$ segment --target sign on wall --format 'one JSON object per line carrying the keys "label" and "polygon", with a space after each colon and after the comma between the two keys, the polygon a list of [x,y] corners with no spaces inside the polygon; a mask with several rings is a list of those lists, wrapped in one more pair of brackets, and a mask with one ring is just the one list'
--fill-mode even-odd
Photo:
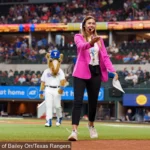
{"label": "sign on wall", "polygon": [[123,106],[150,106],[150,94],[124,94],[123,97]]}
{"label": "sign on wall", "polygon": [[[4,98],[9,99],[39,99],[39,95],[40,87],[38,86],[0,86],[0,99]],[[74,98],[74,92],[72,87],[66,87],[62,96],[62,100],[73,100]],[[101,88],[99,92],[99,96],[98,99],[99,101],[103,101],[104,99],[104,88]],[[85,90],[84,95],[84,100],[87,100],[88,96],[87,97],[87,93]]]}

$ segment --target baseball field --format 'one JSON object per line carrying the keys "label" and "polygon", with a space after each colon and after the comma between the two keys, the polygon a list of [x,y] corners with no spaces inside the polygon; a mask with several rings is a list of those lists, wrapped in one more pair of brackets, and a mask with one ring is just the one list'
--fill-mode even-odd
{"label": "baseball field", "polygon": [[[150,150],[150,124],[140,124],[118,123],[111,123],[97,122],[96,121],[95,126],[99,134],[99,138],[97,139],[90,139],[89,134],[89,132],[87,126],[87,121],[82,121],[80,124],[78,132],[78,137],[79,141],[75,142],[72,143],[72,149],[74,150],[79,149],[83,150],[84,149],[88,150],[97,149],[105,149],[110,150],[114,148],[115,150],[119,149],[122,150],[127,149],[131,146],[132,150],[134,149],[136,150],[140,149],[145,150]],[[45,120],[38,119],[6,118],[0,118],[0,141],[3,142],[41,142],[58,141],[62,141],[66,142],[68,137],[71,132],[71,121],[63,121],[61,126],[60,127],[56,127],[55,122],[55,120],[53,120],[53,126],[51,127],[44,127]]]}

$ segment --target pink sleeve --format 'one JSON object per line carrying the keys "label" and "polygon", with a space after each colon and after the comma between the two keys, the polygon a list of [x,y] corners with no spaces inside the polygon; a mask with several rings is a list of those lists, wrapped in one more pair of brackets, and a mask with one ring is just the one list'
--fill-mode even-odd
{"label": "pink sleeve", "polygon": [[80,34],[76,34],[74,38],[74,40],[78,50],[86,50],[92,47],[89,42],[84,41],[84,39],[82,35]]}
{"label": "pink sleeve", "polygon": [[111,72],[115,72],[116,71],[113,65],[112,64],[112,63],[107,53],[107,51],[105,47],[103,39],[101,39],[102,48],[103,58],[104,63],[106,68],[107,68],[107,70]]}

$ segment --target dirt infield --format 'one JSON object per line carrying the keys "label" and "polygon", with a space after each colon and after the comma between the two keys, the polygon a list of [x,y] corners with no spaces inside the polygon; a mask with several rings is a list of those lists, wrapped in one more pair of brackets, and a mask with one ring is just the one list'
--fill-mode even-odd
{"label": "dirt infield", "polygon": [[150,140],[94,140],[96,141],[90,140],[92,141],[82,141],[72,142],[72,150],[150,150]]}

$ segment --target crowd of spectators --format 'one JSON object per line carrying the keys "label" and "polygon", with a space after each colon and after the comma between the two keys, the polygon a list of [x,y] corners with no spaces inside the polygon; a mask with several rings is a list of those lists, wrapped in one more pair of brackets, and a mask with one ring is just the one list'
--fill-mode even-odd
{"label": "crowd of spectators", "polygon": [[[42,74],[42,72],[40,71],[30,71],[32,70],[16,71],[11,70],[9,71],[0,71],[0,84],[7,85],[39,85],[40,83],[40,78]],[[150,72],[147,70],[145,70],[141,69],[141,66],[138,67],[138,69],[134,69],[134,66],[130,67],[132,68],[126,68],[126,67],[122,70],[118,70],[119,79],[122,84],[126,83],[127,86],[131,86],[133,87],[137,85],[145,82],[146,81],[150,81]],[[68,66],[68,68],[64,69],[64,70],[66,77],[67,81],[70,82],[70,87],[72,84],[72,75],[71,77],[72,72],[72,68],[69,68],[72,66]],[[105,83],[106,85],[108,84],[106,83]]]}
{"label": "crowd of spectators", "polygon": [[39,38],[32,37],[32,41],[31,46],[29,46],[29,42],[27,38],[20,37],[13,41],[13,42],[8,39],[5,39],[1,38],[0,43],[0,63],[8,63],[12,64],[16,63],[25,64],[25,63],[46,64],[47,62],[45,55],[46,53],[51,52],[51,50],[57,49],[62,53],[64,54],[64,57],[66,57],[63,62],[64,63],[68,63],[68,61],[72,59],[72,56],[75,51],[74,45],[72,42],[64,45],[64,46],[57,45],[50,42],[49,43],[46,37],[42,36]]}
{"label": "crowd of spectators", "polygon": [[123,64],[129,63],[130,64],[149,64],[150,62],[150,41],[143,39],[142,40],[138,40],[126,41],[122,42],[120,45],[116,46],[116,45],[113,41],[113,44],[108,47],[107,46],[107,50],[109,54],[109,55],[112,59],[112,61],[115,60],[114,64],[115,62],[116,64],[118,60],[118,63]]}
{"label": "crowd of spectators", "polygon": [[129,122],[134,121],[138,121],[138,122],[142,121],[146,122],[150,122],[150,111],[147,107],[147,109],[143,108],[140,108],[138,109],[139,108],[135,109],[138,110],[134,112],[134,110],[133,112],[131,108],[129,108],[126,113],[125,118],[125,119],[121,121],[128,121]]}
{"label": "crowd of spectators", "polygon": [[40,85],[41,79],[40,81],[41,76],[41,72],[40,71],[34,72],[36,71],[23,71],[17,72],[19,71],[8,70],[10,71],[2,71],[0,72],[0,76],[1,80],[0,81],[2,85]]}
{"label": "crowd of spectators", "polygon": [[[85,16],[86,15],[93,15],[96,19],[99,22],[120,21],[145,20],[149,20],[150,18],[150,4],[145,0],[146,1],[140,0],[126,0],[122,1],[118,0],[93,0],[95,1],[89,0],[71,0],[73,1],[68,0],[67,2],[62,3],[58,3],[36,4],[29,4],[19,5],[5,6],[4,12],[1,10],[0,24],[31,23],[68,23],[81,22]],[[8,12],[5,11],[8,10]]]}
{"label": "crowd of spectators", "polygon": [[[75,56],[76,58],[76,49],[74,45],[75,44],[71,42],[63,46],[59,45],[56,45],[52,43],[48,43],[48,40],[44,36],[38,39],[37,40],[34,36],[32,39],[32,44],[30,48],[29,46],[29,42],[27,38],[18,38],[13,42],[8,41],[5,39],[1,39],[0,44],[0,62],[9,63],[16,63],[17,58],[19,60],[18,63],[36,63],[34,64],[41,63],[46,64],[47,62],[45,56],[46,53],[49,52],[54,49],[58,49],[61,53],[63,53],[65,58],[63,62],[64,63],[72,63],[74,58]],[[149,64],[150,62],[150,41],[143,39],[144,40],[139,40],[125,41],[118,45],[113,41],[112,43],[113,44],[108,47],[106,47],[108,52],[109,56],[114,64]]]}
{"label": "crowd of spectators", "polygon": [[144,122],[150,122],[150,110],[147,109],[145,112],[144,116],[144,120],[143,118]]}
{"label": "crowd of spectators", "polygon": [[[88,0],[74,0],[72,1],[68,0],[68,3],[58,3],[36,4],[12,5],[7,5],[8,9],[8,13],[1,11],[0,23],[2,24],[9,23],[7,24],[14,23],[41,23],[46,22],[57,23],[61,22],[65,23],[72,22],[81,22],[86,15],[94,15],[97,21],[111,21],[134,20],[150,20],[150,6],[148,0],[142,1],[144,0],[125,0],[121,3],[120,0],[94,0],[96,1]],[[40,63],[46,63],[45,53],[57,48],[56,46],[51,43],[50,44],[44,36],[37,40],[34,36],[32,39],[32,48],[29,48],[28,39],[24,39],[18,38],[15,42],[11,43],[8,41],[3,41],[3,38],[0,42],[0,62],[12,63],[12,60],[15,60],[19,55],[19,59],[23,60],[27,60],[32,63],[37,63],[40,59]],[[150,42],[145,40],[141,42],[135,40],[130,42],[126,41],[119,45],[116,45],[115,42],[110,46],[108,48],[109,55],[112,59],[112,63],[132,63],[143,64],[150,63]]]}
{"label": "crowd of spectators", "polygon": [[[39,86],[41,82],[41,76],[43,72],[39,70],[37,71],[30,70],[14,71],[11,69],[8,71],[0,71],[0,85],[20,85],[27,86],[32,85]],[[69,73],[69,68],[65,68],[67,69],[64,69],[64,71],[66,79],[70,84],[71,87],[72,85],[72,80],[71,73]]]}
{"label": "crowd of spectators", "polygon": [[29,60],[31,62],[36,62],[37,60],[39,55],[43,56],[42,57],[43,61],[42,63],[46,63],[44,59],[44,57],[46,53],[51,51],[52,49],[56,49],[56,47],[51,43],[48,44],[47,39],[44,37],[42,37],[38,40],[36,40],[33,36],[32,41],[32,48],[29,48],[28,39],[24,38],[17,38],[16,41],[12,42],[5,40],[2,39],[0,42],[0,59],[4,61],[3,62],[7,63],[11,63],[11,61],[17,59],[17,57],[22,60]]}
{"label": "crowd of spectators", "polygon": [[[144,83],[148,81],[149,83],[150,79],[150,74],[149,70],[143,69],[145,70],[141,69],[141,66],[138,67],[138,69],[134,69],[134,66],[130,66],[132,67],[130,68],[125,67],[123,70],[119,71],[118,72],[120,79],[121,77],[120,81],[126,83],[126,85],[134,87],[139,84]],[[146,88],[146,83],[145,86]]]}

